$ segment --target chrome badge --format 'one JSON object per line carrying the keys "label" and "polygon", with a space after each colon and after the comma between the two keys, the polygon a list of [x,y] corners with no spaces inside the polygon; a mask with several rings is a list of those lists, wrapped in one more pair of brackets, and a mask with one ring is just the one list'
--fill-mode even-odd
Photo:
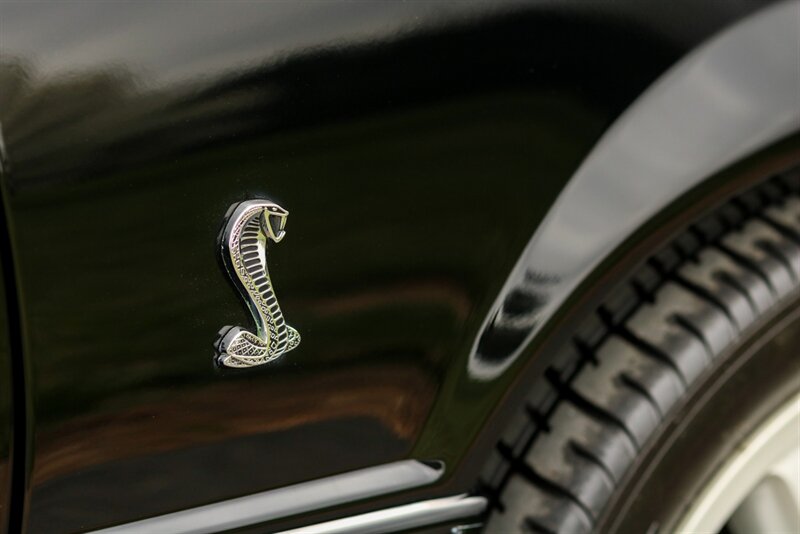
{"label": "chrome badge", "polygon": [[221,253],[228,272],[251,311],[256,325],[256,334],[240,327],[226,327],[221,330],[217,347],[219,364],[228,367],[241,368],[261,365],[272,361],[298,346],[300,339],[299,333],[286,323],[277,300],[267,266],[267,246],[270,241],[278,243],[286,236],[285,227],[288,211],[268,200],[250,200],[232,206],[221,239]]}

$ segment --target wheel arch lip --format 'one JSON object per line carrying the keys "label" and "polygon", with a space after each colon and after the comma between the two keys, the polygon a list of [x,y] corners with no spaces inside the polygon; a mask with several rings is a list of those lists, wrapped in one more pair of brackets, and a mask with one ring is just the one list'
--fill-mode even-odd
{"label": "wheel arch lip", "polygon": [[481,382],[499,378],[515,364],[564,305],[613,253],[645,224],[702,183],[740,161],[800,131],[800,65],[795,58],[800,39],[795,25],[800,15],[800,1],[785,1],[760,11],[715,36],[665,73],[627,109],[603,136],[576,171],[528,243],[492,305],[473,343],[467,364],[468,377]]}

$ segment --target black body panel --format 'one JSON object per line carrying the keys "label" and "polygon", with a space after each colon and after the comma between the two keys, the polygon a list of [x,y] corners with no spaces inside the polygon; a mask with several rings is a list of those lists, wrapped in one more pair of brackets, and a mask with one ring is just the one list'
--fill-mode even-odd
{"label": "black body panel", "polygon": [[[3,5],[0,111],[11,167],[3,183],[18,275],[32,412],[26,521],[31,532],[67,531],[105,526],[408,457],[443,460],[451,477],[508,387],[511,377],[477,383],[466,377],[466,359],[483,320],[526,243],[569,178],[603,132],[656,77],[706,37],[760,6],[752,2],[574,4],[561,8],[533,3],[459,3],[446,6],[377,2],[373,4],[101,4]],[[270,269],[287,318],[304,336],[302,345],[277,363],[245,371],[220,371],[213,364],[215,334],[222,325],[249,325],[250,317],[220,264],[216,241],[225,212],[233,202],[268,196],[291,211],[286,238],[270,257]]]}
{"label": "black body panel", "polygon": [[[3,305],[0,309],[0,525],[5,525],[9,520],[12,503],[12,469],[13,453],[16,452],[13,441],[16,436],[12,432],[16,408],[13,397],[11,333],[16,326],[8,316],[7,309],[9,302],[7,293],[9,277],[0,266],[0,273],[3,283],[0,287],[0,301]],[[24,446],[24,439],[16,441]],[[21,394],[23,390],[19,388],[17,392]],[[6,236],[0,239],[8,240]],[[0,162],[0,170],[3,168]],[[6,258],[10,257],[3,253]],[[13,278],[11,282],[13,288]]]}

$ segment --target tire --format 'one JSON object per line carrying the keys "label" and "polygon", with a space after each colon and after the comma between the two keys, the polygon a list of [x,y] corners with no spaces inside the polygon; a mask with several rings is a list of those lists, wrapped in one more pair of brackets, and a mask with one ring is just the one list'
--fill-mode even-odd
{"label": "tire", "polygon": [[[737,351],[769,330],[764,328],[800,296],[800,172],[774,179],[737,198],[694,226],[653,257],[623,285],[576,331],[581,332],[548,369],[544,384],[536,384],[519,423],[511,427],[497,447],[501,461],[484,478],[483,487],[493,506],[484,530],[491,533],[528,532],[576,534],[625,526],[625,517],[608,518],[610,507],[615,515],[629,513],[632,488],[639,496],[662,496],[667,475],[650,468],[647,483],[642,483],[643,461],[657,462],[670,457],[664,437],[680,420],[689,405],[737,355]],[[712,395],[703,406],[707,417],[730,413],[730,405]],[[673,495],[672,511],[683,509],[690,494]],[[636,509],[654,515],[660,504],[651,499]],[[636,528],[655,528],[656,522],[640,518]],[[709,453],[709,463],[722,461]],[[796,384],[797,370],[788,377]],[[682,460],[673,458],[673,470]],[[701,433],[689,426],[687,432]]]}

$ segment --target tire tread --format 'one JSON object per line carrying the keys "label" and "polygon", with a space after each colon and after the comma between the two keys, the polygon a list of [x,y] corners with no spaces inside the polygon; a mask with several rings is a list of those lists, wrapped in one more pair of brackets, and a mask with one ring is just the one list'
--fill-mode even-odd
{"label": "tire tread", "polygon": [[536,532],[550,534],[592,532],[593,525],[641,448],[691,386],[759,317],[800,286],[800,174],[774,179],[736,199],[697,224],[652,258],[581,328],[573,346],[560,357],[560,364],[546,372],[547,381],[533,388],[550,390],[544,403],[531,402],[523,440],[516,439],[517,447],[502,446],[506,472],[491,485],[497,508],[488,519],[487,532]]}

